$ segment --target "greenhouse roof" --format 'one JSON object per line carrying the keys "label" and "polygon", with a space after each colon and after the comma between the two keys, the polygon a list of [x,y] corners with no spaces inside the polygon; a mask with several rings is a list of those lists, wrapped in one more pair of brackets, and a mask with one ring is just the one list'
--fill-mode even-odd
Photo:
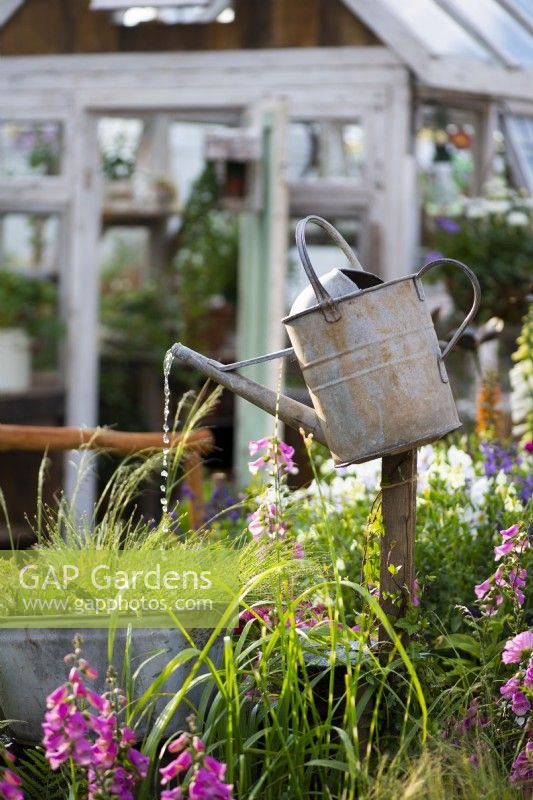
{"label": "greenhouse roof", "polygon": [[533,0],[420,0],[343,0],[344,4],[408,65],[425,85],[435,88],[503,97],[533,99]]}

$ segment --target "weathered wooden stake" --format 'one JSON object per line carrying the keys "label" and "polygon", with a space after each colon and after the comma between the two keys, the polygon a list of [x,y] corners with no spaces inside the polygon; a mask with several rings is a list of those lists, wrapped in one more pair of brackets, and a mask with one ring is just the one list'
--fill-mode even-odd
{"label": "weathered wooden stake", "polygon": [[192,494],[191,500],[189,502],[189,519],[191,527],[194,529],[200,528],[204,521],[205,509],[203,475],[203,463],[201,455],[197,452],[193,451],[186,455],[185,464],[185,479]]}
{"label": "weathered wooden stake", "polygon": [[[384,532],[381,547],[380,578],[381,607],[390,618],[397,618],[403,615],[412,592],[415,575],[416,481],[417,473],[417,449],[412,449],[396,455],[383,457],[381,485],[382,489],[382,509]],[[394,603],[390,595],[397,597],[399,592],[402,596],[401,602]],[[387,639],[387,635],[381,627],[379,640]]]}

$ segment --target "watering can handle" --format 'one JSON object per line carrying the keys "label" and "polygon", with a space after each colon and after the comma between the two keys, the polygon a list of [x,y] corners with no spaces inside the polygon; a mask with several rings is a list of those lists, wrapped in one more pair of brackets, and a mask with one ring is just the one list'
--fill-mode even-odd
{"label": "watering can handle", "polygon": [[458,260],[446,258],[442,258],[430,262],[424,265],[415,275],[415,280],[419,279],[430,270],[444,264],[451,264],[460,268],[467,276],[472,284],[474,292],[474,298],[472,306],[469,312],[441,354],[440,360],[444,359],[455,345],[462,335],[463,332],[475,315],[479,306],[481,295],[481,290],[479,282],[473,271],[466,265]]}
{"label": "watering can handle", "polygon": [[305,239],[305,228],[310,221],[323,228],[340,248],[352,266],[358,271],[363,269],[357,257],[341,234],[327,220],[315,215],[311,215],[297,222],[295,236],[298,251],[302,264],[315,293],[318,302],[322,309],[325,319],[329,322],[335,322],[342,316],[338,306],[319,280],[310,260]]}

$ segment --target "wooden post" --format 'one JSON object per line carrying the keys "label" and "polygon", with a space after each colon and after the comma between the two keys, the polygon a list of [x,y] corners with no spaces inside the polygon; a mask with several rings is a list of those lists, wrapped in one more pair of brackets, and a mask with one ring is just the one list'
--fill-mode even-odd
{"label": "wooden post", "polygon": [[204,522],[205,511],[204,496],[203,471],[203,462],[200,454],[196,451],[192,451],[186,455],[185,464],[185,480],[191,492],[192,496],[189,502],[189,521],[192,529],[197,529],[201,527]]}
{"label": "wooden post", "polygon": [[[412,592],[415,577],[414,560],[415,549],[417,450],[413,449],[396,455],[384,457],[382,461],[382,508],[384,532],[381,547],[380,580],[381,607],[390,618],[397,618],[403,615]],[[380,640],[386,639],[387,635],[381,627],[380,632]],[[394,602],[393,596],[397,598],[399,593],[402,597]]]}

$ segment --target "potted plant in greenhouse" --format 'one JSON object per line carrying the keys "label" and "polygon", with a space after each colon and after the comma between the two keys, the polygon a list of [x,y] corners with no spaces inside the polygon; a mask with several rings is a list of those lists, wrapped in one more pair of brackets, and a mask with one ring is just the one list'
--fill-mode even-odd
{"label": "potted plant in greenhouse", "polygon": [[35,361],[37,366],[47,368],[54,360],[53,349],[63,330],[57,311],[57,288],[53,283],[0,269],[0,358],[2,365],[0,376],[0,391],[9,392],[25,391],[29,386],[31,379],[32,357],[32,345],[36,346]]}
{"label": "potted plant in greenhouse", "polygon": [[[502,179],[497,178],[488,183],[483,197],[464,198],[453,216],[436,215],[432,220],[431,247],[448,258],[458,259],[470,265],[478,277],[481,285],[481,300],[477,320],[482,323],[495,316],[502,318],[507,324],[518,325],[527,309],[527,296],[533,289],[533,198],[524,195],[508,187]],[[444,268],[448,290],[460,310],[469,302],[470,288],[457,270]]]}

